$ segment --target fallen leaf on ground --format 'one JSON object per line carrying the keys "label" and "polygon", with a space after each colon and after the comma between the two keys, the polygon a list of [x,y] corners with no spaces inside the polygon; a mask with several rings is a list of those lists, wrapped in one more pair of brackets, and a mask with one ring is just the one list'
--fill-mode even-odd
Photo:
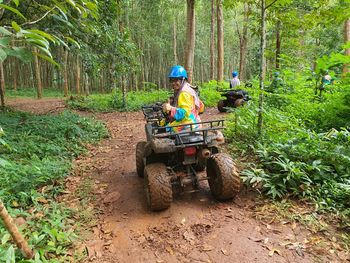
{"label": "fallen leaf on ground", "polygon": [[112,203],[118,200],[120,197],[121,196],[119,192],[112,192],[108,194],[107,195],[104,199],[103,202],[106,203]]}
{"label": "fallen leaf on ground", "polygon": [[272,248],[271,250],[270,248],[269,256],[271,256],[272,257],[275,253],[279,255],[281,255],[280,251],[278,249],[274,248]]}
{"label": "fallen leaf on ground", "polygon": [[98,258],[102,257],[102,252],[104,248],[104,241],[100,240],[94,240],[87,243],[86,242],[86,246],[88,253],[89,258],[91,258],[95,256]]}
{"label": "fallen leaf on ground", "polygon": [[226,256],[230,255],[228,254],[227,250],[223,249],[221,249],[221,252]]}
{"label": "fallen leaf on ground", "polygon": [[210,251],[214,249],[214,247],[210,245],[204,244],[201,249],[201,251]]}
{"label": "fallen leaf on ground", "polygon": [[247,238],[255,242],[261,242],[264,240],[261,238],[249,237]]}

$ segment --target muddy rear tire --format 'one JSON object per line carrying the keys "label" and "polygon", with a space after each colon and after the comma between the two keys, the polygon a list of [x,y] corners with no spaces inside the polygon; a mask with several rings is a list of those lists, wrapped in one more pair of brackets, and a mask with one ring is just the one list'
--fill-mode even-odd
{"label": "muddy rear tire", "polygon": [[144,169],[145,167],[144,162],[144,158],[145,148],[146,142],[144,141],[140,141],[142,142],[138,142],[136,146],[136,165],[137,175],[142,178],[144,177]]}
{"label": "muddy rear tire", "polygon": [[234,106],[236,108],[242,106],[244,103],[245,102],[244,99],[237,99],[236,101],[235,99]]}
{"label": "muddy rear tire", "polygon": [[232,158],[228,154],[222,153],[218,153],[213,155],[208,159],[207,166],[207,176],[209,177],[208,181],[211,191],[214,198],[220,201],[224,201],[232,198],[236,196],[240,190],[241,180],[237,169]]}
{"label": "muddy rear tire", "polygon": [[158,211],[166,209],[171,206],[172,198],[172,186],[170,181],[170,177],[165,164],[161,163],[154,163],[146,165],[144,172],[144,181],[147,200],[149,206],[152,211]]}
{"label": "muddy rear tire", "polygon": [[217,109],[221,112],[226,112],[225,105],[226,107],[226,104],[224,100],[219,100],[218,104],[217,105]]}

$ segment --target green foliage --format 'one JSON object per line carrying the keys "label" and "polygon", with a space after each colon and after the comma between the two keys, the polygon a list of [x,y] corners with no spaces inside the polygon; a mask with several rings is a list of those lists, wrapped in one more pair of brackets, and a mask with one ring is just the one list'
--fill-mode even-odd
{"label": "green foliage", "polygon": [[[17,88],[17,90],[9,89],[6,90],[6,96],[10,98],[13,97],[17,97],[36,98],[37,96],[37,92],[36,88]],[[43,93],[43,97],[54,98],[61,98],[63,94],[62,90],[56,89],[45,89]]]}
{"label": "green foliage", "polygon": [[199,92],[200,90],[200,97],[206,107],[216,107],[218,101],[220,100],[221,96],[219,92],[217,90],[217,82],[213,80],[207,83],[205,83],[201,86],[200,87]]}
{"label": "green foliage", "polygon": [[244,107],[235,110],[228,118],[226,133],[228,139],[238,150],[253,154],[257,160],[256,164],[249,164],[249,168],[245,169],[242,173],[244,181],[270,196],[274,198],[279,198],[290,195],[313,200],[320,210],[339,210],[345,212],[349,209],[350,165],[350,133],[349,129],[350,109],[349,100],[350,86],[341,82],[329,86],[321,101],[314,94],[314,90],[306,85],[306,79],[304,75],[293,75],[297,78],[286,83],[294,88],[275,94],[265,94],[263,135],[259,138],[256,131],[257,119],[257,93],[251,92],[253,100]]}
{"label": "green foliage", "polygon": [[122,93],[118,90],[114,90],[112,93],[108,94],[91,95],[86,97],[75,97],[68,100],[67,101],[68,106],[74,109],[102,112],[121,111],[126,111],[124,110],[133,111],[140,110],[142,105],[158,102],[165,102],[170,95],[169,91],[160,89],[160,90],[147,91],[129,92],[127,93],[126,102],[126,108],[123,107],[122,98]]}
{"label": "green foliage", "polygon": [[[95,142],[107,135],[107,130],[102,124],[91,119],[80,117],[67,111],[57,115],[43,115],[37,116],[19,112],[4,112],[0,114],[1,131],[0,136],[0,186],[0,197],[6,204],[12,216],[25,218],[26,222],[23,231],[31,245],[35,246],[37,253],[35,262],[47,261],[58,262],[54,258],[60,256],[62,261],[70,261],[66,257],[68,247],[76,237],[72,229],[75,222],[69,219],[72,211],[62,207],[52,199],[62,191],[60,184],[53,183],[67,175],[71,166],[72,158],[86,151],[85,144]],[[18,251],[14,251],[11,240],[4,228],[0,223],[0,239],[2,243],[0,247],[0,261],[5,262],[7,258],[19,260],[21,255]],[[36,190],[43,185],[40,191]]]}

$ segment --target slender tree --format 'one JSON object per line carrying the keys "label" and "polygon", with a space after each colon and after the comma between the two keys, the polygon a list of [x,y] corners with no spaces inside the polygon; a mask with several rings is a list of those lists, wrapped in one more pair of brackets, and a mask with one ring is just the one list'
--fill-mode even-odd
{"label": "slender tree", "polygon": [[266,40],[266,35],[265,31],[266,23],[266,13],[265,0],[261,0],[261,18],[260,22],[261,26],[260,50],[260,71],[259,86],[260,90],[259,99],[258,120],[258,135],[260,136],[262,132],[263,120],[263,105],[264,93],[263,95],[264,90],[265,68],[265,57],[264,52],[265,54]]}
{"label": "slender tree", "polygon": [[210,41],[210,72],[209,77],[212,81],[215,77],[214,73],[215,71],[215,48],[215,0],[211,0],[211,22]]}
{"label": "slender tree", "polygon": [[187,71],[188,77],[188,81],[192,83],[193,77],[194,53],[195,45],[195,0],[187,0],[187,17],[186,38],[185,59],[185,67]]}
{"label": "slender tree", "polygon": [[40,99],[42,98],[42,85],[40,69],[38,55],[37,56],[38,51],[36,47],[34,47],[34,57],[35,73],[37,84],[37,98]]}
{"label": "slender tree", "polygon": [[218,53],[217,58],[217,81],[219,82],[223,80],[224,57],[224,48],[223,21],[223,1],[221,0],[217,0],[217,49]]}
{"label": "slender tree", "polygon": [[0,62],[0,93],[1,107],[5,107],[5,78],[4,73],[3,62]]}
{"label": "slender tree", "polygon": [[[345,43],[348,43],[350,40],[350,19],[348,19],[345,21],[344,30],[344,35]],[[349,64],[345,64],[343,67],[343,74],[346,75],[348,73],[350,73],[350,66]],[[350,56],[350,48],[348,48],[345,50],[345,54],[348,56]]]}

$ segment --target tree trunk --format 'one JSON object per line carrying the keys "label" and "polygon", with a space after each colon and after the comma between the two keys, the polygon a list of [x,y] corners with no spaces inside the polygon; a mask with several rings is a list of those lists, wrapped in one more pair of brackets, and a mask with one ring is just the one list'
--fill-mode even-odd
{"label": "tree trunk", "polygon": [[68,85],[68,50],[66,47],[64,50],[64,97],[68,97],[68,88],[69,90]]}
{"label": "tree trunk", "polygon": [[81,72],[80,68],[80,64],[79,55],[77,55],[76,62],[76,94],[78,94],[79,96],[80,92],[80,78],[81,80],[80,72]]}
{"label": "tree trunk", "polygon": [[281,22],[280,20],[277,21],[276,30],[276,69],[278,69],[280,68],[280,64],[279,61],[280,63],[281,46],[281,38],[280,34]]}
{"label": "tree trunk", "polygon": [[246,78],[246,72],[245,68],[246,60],[247,47],[248,37],[248,26],[250,10],[250,7],[248,3],[244,3],[244,18],[243,23],[242,34],[240,37],[240,56],[239,69],[240,79],[244,81]]}
{"label": "tree trunk", "polygon": [[215,67],[215,32],[214,34],[215,28],[215,0],[211,0],[211,22],[210,41],[210,77],[209,75],[210,80],[216,79],[214,74],[215,70],[214,65]]}
{"label": "tree trunk", "polygon": [[174,58],[174,62],[177,66],[178,63],[177,48],[177,25],[176,27],[177,23],[177,16],[175,15],[173,23],[173,48]]}
{"label": "tree trunk", "polygon": [[265,0],[261,0],[261,32],[260,53],[260,64],[261,62],[260,69],[260,84],[259,82],[260,90],[259,98],[258,123],[258,135],[260,136],[262,132],[263,120],[263,105],[264,93],[263,95],[264,89],[265,69],[265,58],[264,54],[265,50],[266,42],[265,27],[266,19]]}
{"label": "tree trunk", "polygon": [[195,0],[187,0],[187,19],[186,38],[185,59],[185,69],[187,70],[188,80],[191,84],[193,77],[194,53],[195,43]]}
{"label": "tree trunk", "polygon": [[1,61],[0,66],[0,93],[1,107],[5,107],[5,80],[3,64]]}
{"label": "tree trunk", "polygon": [[217,81],[219,82],[223,80],[223,76],[224,58],[224,45],[223,26],[223,0],[217,0],[217,47],[218,51],[217,64]]}
{"label": "tree trunk", "polygon": [[[349,19],[345,21],[344,32],[345,43],[346,43],[350,41],[350,19]],[[343,69],[343,75],[350,73],[350,65],[348,64],[344,64]],[[345,51],[345,55],[350,56],[350,48],[347,48]]]}
{"label": "tree trunk", "polygon": [[85,95],[89,95],[90,94],[89,85],[89,76],[87,72],[85,72],[84,77],[85,77],[84,86],[84,93]]}
{"label": "tree trunk", "polygon": [[42,86],[40,70],[38,57],[37,55],[38,51],[36,47],[34,47],[34,56],[35,70],[35,74],[37,82],[37,98],[40,99],[42,98]]}
{"label": "tree trunk", "polygon": [[0,218],[3,220],[5,227],[11,235],[18,248],[21,249],[26,259],[30,259],[33,258],[34,254],[30,247],[29,247],[27,242],[21,234],[18,229],[14,223],[12,218],[11,217],[8,213],[2,201],[0,199]]}

